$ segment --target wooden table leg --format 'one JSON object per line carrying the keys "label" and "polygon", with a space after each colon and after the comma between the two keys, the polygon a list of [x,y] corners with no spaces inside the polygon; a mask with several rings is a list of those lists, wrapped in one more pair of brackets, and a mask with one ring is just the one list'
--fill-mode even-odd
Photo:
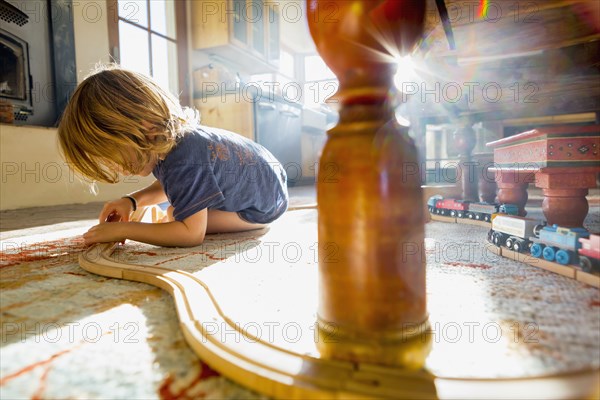
{"label": "wooden table leg", "polygon": [[527,194],[528,183],[519,183],[501,182],[497,182],[498,189],[498,193],[497,195],[499,203],[504,204],[514,204],[518,206],[520,216],[526,216],[527,213],[525,209],[525,205],[528,199],[528,192]]}
{"label": "wooden table leg", "polygon": [[555,170],[548,168],[540,170],[536,175],[536,186],[542,189],[544,194],[544,198],[542,208],[548,224],[555,224],[566,227],[582,227],[588,212],[589,208],[586,196],[588,193],[588,188],[593,188],[596,184],[596,172],[592,170]]}
{"label": "wooden table leg", "polygon": [[478,177],[476,164],[472,155],[472,152],[476,144],[476,135],[471,125],[468,124],[456,130],[453,136],[457,148],[460,152],[460,162],[459,166],[461,171],[462,192],[462,200],[477,201],[478,197]]}
{"label": "wooden table leg", "polygon": [[589,208],[587,200],[585,196],[588,194],[588,189],[543,189],[544,197],[542,205],[542,209],[548,224],[556,224],[563,227],[582,227],[588,212]]}
{"label": "wooden table leg", "polygon": [[[323,59],[339,79],[339,91],[331,98],[339,108],[340,119],[338,124],[328,131],[328,137],[320,157],[317,190],[319,237],[319,297],[318,314],[319,330],[329,341],[319,341],[319,352],[324,357],[379,364],[422,368],[428,323],[426,304],[424,233],[421,182],[415,146],[408,135],[408,129],[397,124],[392,103],[396,68],[394,56],[408,53],[421,35],[425,13],[425,2],[324,0],[308,2],[308,22],[316,47]],[[331,23],[318,12],[333,6],[340,23]],[[385,47],[377,38],[390,39]],[[395,45],[399,46],[392,55],[387,52]]]}
{"label": "wooden table leg", "polygon": [[494,174],[489,171],[489,168],[493,166],[493,153],[481,153],[473,155],[476,163],[477,176],[476,178],[478,182],[478,193],[479,201],[491,203],[496,202],[497,190],[497,186]]}
{"label": "wooden table leg", "polygon": [[493,180],[489,180],[484,177],[479,177],[478,188],[479,200],[483,202],[492,203],[496,202],[497,192],[497,188],[498,190],[497,184]]}
{"label": "wooden table leg", "polygon": [[498,187],[498,192],[497,194],[498,202],[502,204],[514,204],[518,206],[520,216],[524,216],[528,213],[525,210],[525,205],[528,198],[527,187],[528,189],[528,184],[534,180],[534,174],[531,172],[527,172],[490,168],[490,172],[495,172],[496,176],[496,183]]}

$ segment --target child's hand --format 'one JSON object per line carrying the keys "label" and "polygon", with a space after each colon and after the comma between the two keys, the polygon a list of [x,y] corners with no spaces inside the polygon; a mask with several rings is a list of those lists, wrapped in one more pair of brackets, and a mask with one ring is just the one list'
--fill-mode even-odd
{"label": "child's hand", "polygon": [[[99,220],[100,224],[107,222],[110,216],[112,221],[117,221],[128,222],[130,214],[133,210],[133,206],[130,199],[125,198],[112,201],[105,203],[105,204],[99,216]],[[113,214],[116,214],[116,216],[112,217]]]}
{"label": "child's hand", "polygon": [[128,224],[119,222],[107,222],[94,226],[83,235],[85,244],[88,245],[95,243],[114,242],[124,242],[126,238],[124,228]]}

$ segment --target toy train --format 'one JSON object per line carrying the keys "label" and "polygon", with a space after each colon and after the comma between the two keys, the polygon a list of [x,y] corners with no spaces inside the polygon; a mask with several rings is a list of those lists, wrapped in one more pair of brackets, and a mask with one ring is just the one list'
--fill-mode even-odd
{"label": "toy train", "polygon": [[461,218],[465,218],[490,222],[492,214],[499,213],[514,215],[518,215],[518,207],[513,204],[500,204],[480,202],[474,202],[451,199],[444,199],[441,195],[436,195],[429,198],[427,203],[429,212],[433,214]]}
{"label": "toy train", "polygon": [[579,238],[579,242],[581,243],[581,247],[579,250],[579,264],[584,272],[600,272],[600,235],[592,234],[587,238]]}
{"label": "toy train", "polygon": [[562,265],[579,264],[585,272],[599,271],[600,245],[600,236],[591,234],[584,228],[566,228],[555,225],[547,226],[544,222],[539,220],[508,215],[494,214],[491,221],[492,225],[488,235],[488,240],[498,246],[502,246],[519,253],[529,252],[533,257],[542,258],[548,261],[556,262]]}

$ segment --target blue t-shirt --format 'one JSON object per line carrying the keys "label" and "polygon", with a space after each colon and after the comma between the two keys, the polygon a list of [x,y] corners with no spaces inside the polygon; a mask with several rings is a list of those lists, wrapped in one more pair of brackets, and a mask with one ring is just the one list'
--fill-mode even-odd
{"label": "blue t-shirt", "polygon": [[196,130],[187,133],[177,141],[176,145],[154,169],[153,174],[160,181],[169,201],[174,208],[174,218],[180,221],[206,208],[233,212],[237,212],[243,220],[253,223],[269,223],[281,216],[287,209],[288,199],[285,170],[273,155],[262,146],[237,134],[224,130],[200,125]]}

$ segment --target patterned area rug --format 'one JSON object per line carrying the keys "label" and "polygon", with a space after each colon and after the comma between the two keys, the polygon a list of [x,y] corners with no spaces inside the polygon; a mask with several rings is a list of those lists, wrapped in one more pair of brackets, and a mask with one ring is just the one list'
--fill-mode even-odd
{"label": "patterned area rug", "polygon": [[[77,258],[84,246],[79,236],[86,228],[79,227],[41,235],[3,240],[0,262],[0,309],[1,315],[0,398],[126,398],[130,399],[223,398],[262,398],[256,394],[219,375],[198,358],[186,344],[180,332],[172,300],[165,292],[148,285],[91,275],[78,267]],[[426,365],[429,370],[441,376],[476,377],[510,377],[546,375],[600,366],[600,295],[597,289],[549,272],[499,257],[487,251],[485,244],[486,229],[474,226],[433,222],[426,225],[426,239],[428,307],[433,331],[433,349]],[[315,268],[316,213],[313,209],[288,213],[268,229],[245,233],[209,236],[203,245],[190,249],[160,248],[129,241],[114,253],[114,258],[122,262],[161,266],[196,273],[209,272],[226,259],[252,263],[260,249],[276,249],[273,265],[281,268],[281,277],[292,281],[299,268]],[[232,277],[232,286],[260,285],[261,279],[249,273],[247,277]],[[245,305],[230,313],[243,322]],[[279,307],[265,298],[255,306]],[[287,245],[283,263],[276,262]],[[299,301],[317,302],[312,298]]]}

